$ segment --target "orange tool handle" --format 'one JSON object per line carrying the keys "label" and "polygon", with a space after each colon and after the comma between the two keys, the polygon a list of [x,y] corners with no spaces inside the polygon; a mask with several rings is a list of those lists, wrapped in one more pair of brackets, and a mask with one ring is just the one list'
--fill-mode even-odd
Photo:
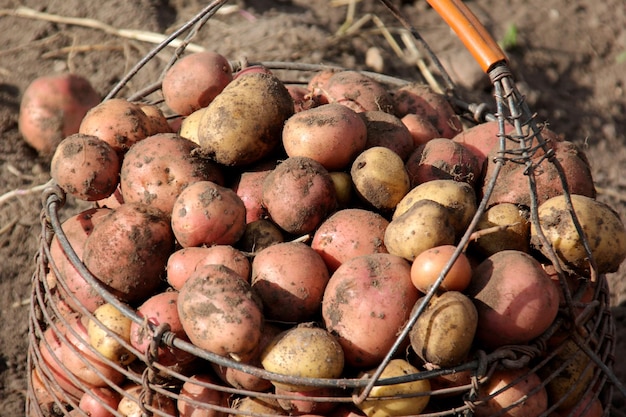
{"label": "orange tool handle", "polygon": [[488,73],[492,66],[506,60],[505,54],[483,25],[468,7],[460,0],[427,0],[430,5],[454,31],[481,67],[484,72]]}

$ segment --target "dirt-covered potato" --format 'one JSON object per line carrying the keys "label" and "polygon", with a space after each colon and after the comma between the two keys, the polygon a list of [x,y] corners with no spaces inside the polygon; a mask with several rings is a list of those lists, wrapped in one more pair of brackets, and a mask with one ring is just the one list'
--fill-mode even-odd
{"label": "dirt-covered potato", "polygon": [[223,184],[224,180],[222,170],[215,162],[201,156],[195,151],[199,145],[174,133],[163,133],[148,137],[132,146],[125,155],[122,164],[120,176],[120,184],[124,202],[141,202],[160,209],[166,213],[171,213],[175,202],[182,190],[192,183],[199,181],[211,181],[217,184]]}
{"label": "dirt-covered potato", "polygon": [[[571,198],[575,214],[585,234],[599,273],[615,272],[626,257],[626,230],[618,214],[607,205],[597,200],[585,196],[573,194]],[[576,228],[570,212],[567,207],[565,197],[561,195],[549,199],[538,208],[539,222],[543,233],[560,260],[569,268],[576,272],[584,274],[590,270],[589,261],[582,239]],[[548,253],[544,244],[539,237],[537,228],[531,224],[531,244],[546,254]]]}
{"label": "dirt-covered potato", "polygon": [[[276,336],[266,347],[261,355],[261,363],[266,370],[280,374],[292,376],[315,378],[337,378],[342,374],[344,366],[344,353],[341,346],[332,334],[321,328],[305,325],[300,325],[285,331]],[[290,391],[305,391],[315,387],[303,385],[297,385],[276,381],[271,381],[275,386]]]}
{"label": "dirt-covered potato", "polygon": [[211,181],[197,181],[183,189],[175,200],[172,210],[171,221],[171,227],[178,243],[183,247],[210,245],[231,245],[238,241],[245,229],[246,223],[246,210],[243,202],[232,189],[221,186]]}
{"label": "dirt-covered potato", "polygon": [[180,320],[185,332],[193,344],[221,356],[231,357],[233,360],[246,362],[254,357],[261,339],[264,320],[260,301],[253,293],[249,284],[246,280],[229,268],[213,264],[198,267],[180,289],[177,306]]}
{"label": "dirt-covered potato", "polygon": [[[530,226],[528,210],[511,203],[501,203],[488,208],[483,214],[477,225],[476,231],[485,231],[478,238],[470,243],[472,247],[477,248],[483,255],[488,256],[502,250],[517,250],[527,252],[530,250]],[[503,229],[491,231],[487,230],[496,227],[506,227]]]}
{"label": "dirt-covered potato", "polygon": [[284,237],[283,232],[279,227],[269,220],[265,219],[258,219],[247,224],[243,234],[237,243],[237,247],[244,252],[255,253],[260,251],[272,245],[279,243],[284,242]]}
{"label": "dirt-covered potato", "polygon": [[[416,354],[425,361],[443,367],[450,367],[458,365],[466,360],[472,346],[477,326],[478,318],[476,308],[470,299],[462,293],[457,291],[445,291],[431,299],[428,305],[419,317],[410,332],[411,345]],[[414,309],[422,303],[419,299]]]}
{"label": "dirt-covered potato", "polygon": [[97,201],[110,196],[116,189],[119,181],[120,171],[120,159],[117,154],[109,144],[95,136],[80,134],[74,134],[63,139],[57,146],[52,158],[50,172],[52,177],[65,192],[81,200],[90,201]]}
{"label": "dirt-covered potato", "polygon": [[338,103],[351,108],[356,112],[373,111],[381,111],[393,113],[393,100],[386,87],[372,78],[357,71],[348,70],[332,73],[322,86],[323,94],[329,103]]}
{"label": "dirt-covered potato", "polygon": [[389,148],[399,155],[405,161],[415,148],[414,142],[411,133],[407,127],[399,118],[392,114],[379,110],[363,112],[359,114],[364,121],[367,129],[367,140],[364,148],[369,148],[377,146],[381,146]]}
{"label": "dirt-covered potato", "polygon": [[385,253],[376,253],[355,257],[343,263],[332,275],[327,285],[322,303],[322,316],[327,329],[336,336],[344,351],[346,363],[353,367],[368,368],[380,363],[396,340],[398,332],[408,319],[411,311],[420,294],[410,280],[410,265],[403,259],[397,256]]}
{"label": "dirt-covered potato", "polygon": [[297,234],[310,233],[336,208],[336,196],[333,182],[328,172],[318,161],[305,157],[291,157],[279,164],[264,180],[262,201],[267,210],[272,221],[288,233]]}
{"label": "dirt-covered potato", "polygon": [[401,157],[389,148],[377,146],[365,150],[354,160],[350,172],[357,194],[366,202],[378,210],[385,211],[393,210],[410,189],[410,180]]}
{"label": "dirt-covered potato", "polygon": [[406,168],[410,178],[412,186],[416,186],[425,182],[440,179],[450,179],[465,182],[473,186],[479,183],[482,175],[482,166],[474,153],[470,151],[463,145],[450,139],[442,138],[434,138],[416,148],[411,154],[406,161]]}
{"label": "dirt-covered potato", "polygon": [[452,216],[449,209],[441,204],[431,200],[423,199],[412,205],[406,212],[392,219],[385,231],[384,242],[388,252],[404,258],[410,261],[414,260],[417,255],[428,249],[443,245],[451,245],[455,243],[456,232],[451,220]]}
{"label": "dirt-covered potato", "polygon": [[407,211],[412,205],[421,200],[426,199],[434,201],[448,208],[451,214],[450,221],[456,232],[457,236],[462,236],[477,210],[477,198],[474,190],[467,182],[461,182],[450,179],[440,179],[422,183],[411,189],[402,199],[397,205],[392,218],[397,218]]}
{"label": "dirt-covered potato", "polygon": [[435,92],[428,85],[419,83],[413,83],[401,87],[396,90],[393,95],[395,114],[401,118],[408,114],[416,114],[426,118],[439,132],[439,137],[446,138],[452,138],[462,131],[462,125],[459,117],[444,95]]}
{"label": "dirt-covered potato", "polygon": [[275,76],[262,73],[251,73],[237,78],[230,82],[210,104],[203,113],[199,123],[198,137],[203,153],[226,166],[238,166],[250,164],[259,160],[266,156],[280,144],[284,122],[294,113],[294,102],[284,84]]}
{"label": "dirt-covered potato", "polygon": [[299,112],[290,117],[285,123],[282,136],[282,141],[286,154],[291,157],[298,156],[308,157],[319,162],[328,170],[342,170],[347,167],[360,152],[366,147],[367,131],[366,125],[357,112],[340,104],[328,104]]}
{"label": "dirt-covered potato", "polygon": [[98,223],[85,241],[83,259],[85,266],[115,295],[127,302],[146,300],[161,283],[167,260],[174,247],[174,238],[168,216],[160,210],[141,203],[125,203],[107,215]]}
{"label": "dirt-covered potato", "polygon": [[142,109],[140,105],[121,98],[113,98],[102,102],[89,110],[82,120],[79,129],[79,133],[96,136],[108,143],[121,157],[133,144],[147,137],[151,132],[152,128],[150,119]]}

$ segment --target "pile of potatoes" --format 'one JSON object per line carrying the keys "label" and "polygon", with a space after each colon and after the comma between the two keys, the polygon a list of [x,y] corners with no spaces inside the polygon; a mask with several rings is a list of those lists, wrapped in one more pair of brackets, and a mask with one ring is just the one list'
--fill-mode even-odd
{"label": "pile of potatoes", "polygon": [[[30,379],[40,407],[51,409],[65,403],[68,414],[97,416],[140,416],[139,400],[163,415],[223,417],[229,414],[402,416],[467,408],[465,401],[473,401],[475,416],[520,416],[601,415],[603,409],[593,382],[594,364],[567,336],[568,326],[553,327],[557,318],[571,324],[595,298],[604,273],[615,271],[626,256],[626,230],[615,212],[597,200],[588,162],[576,146],[544,128],[551,154],[565,172],[576,216],[570,216],[562,185],[543,149],[535,152],[539,229],[530,220],[528,182],[524,164],[506,163],[468,245],[456,248],[477,212],[500,148],[497,122],[472,125],[460,118],[444,96],[419,83],[392,88],[358,71],[321,70],[304,85],[284,84],[270,69],[255,65],[234,73],[225,57],[211,51],[185,55],[166,73],[162,85],[162,106],[113,98],[87,111],[77,132],[62,140],[52,156],[51,175],[66,194],[95,204],[63,222],[63,231],[84,266],[120,304],[107,302],[70,261],[56,235],[51,242],[47,280],[53,318],[39,340],[40,357]],[[468,369],[374,387],[364,402],[351,402],[364,384],[315,384],[322,379],[355,381],[372,375],[384,360],[410,317],[420,315],[379,376],[384,379],[455,367],[478,359],[481,353],[542,340],[542,355],[517,367],[494,367],[485,376]],[[141,376],[147,369],[163,389],[141,397]],[[209,361],[184,348],[191,345],[227,361]],[[164,331],[185,344],[157,343]],[[466,397],[476,376],[481,378],[473,397]],[[585,232],[590,258],[576,226]],[[121,305],[138,316],[134,321]]]}

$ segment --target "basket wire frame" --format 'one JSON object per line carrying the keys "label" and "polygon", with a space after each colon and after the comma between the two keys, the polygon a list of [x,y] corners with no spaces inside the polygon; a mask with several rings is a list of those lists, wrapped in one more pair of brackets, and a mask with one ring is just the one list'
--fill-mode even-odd
{"label": "basket wire frame", "polygon": [[[570,201],[568,184],[556,158],[541,134],[541,129],[516,86],[506,62],[499,63],[487,71],[494,88],[495,112],[491,114],[484,103],[466,103],[457,96],[453,81],[420,35],[388,0],[381,0],[422,45],[446,83],[448,99],[465,115],[477,122],[497,121],[499,125],[500,151],[494,162],[496,170],[475,215],[457,247],[455,254],[442,271],[438,279],[401,331],[392,348],[375,372],[366,378],[320,379],[295,377],[273,373],[210,353],[176,337],[167,326],[157,327],[142,320],[133,309],[110,294],[82,263],[63,232],[58,212],[65,202],[64,192],[55,185],[45,190],[43,196],[41,248],[37,256],[37,268],[33,281],[29,327],[28,370],[38,370],[46,390],[53,393],[55,412],[66,416],[70,409],[78,409],[79,399],[63,391],[39,351],[39,346],[50,349],[42,334],[47,327],[68,324],[56,305],[54,291],[47,279],[47,274],[52,273],[68,295],[72,297],[50,257],[50,244],[54,235],[72,264],[105,301],[112,304],[137,324],[148,326],[153,335],[152,343],[146,352],[139,352],[113,332],[107,333],[139,358],[145,368],[136,370],[114,365],[128,380],[144,386],[139,402],[144,415],[166,415],[149,405],[152,396],[160,393],[176,401],[179,397],[174,388],[191,379],[158,363],[157,347],[163,345],[178,348],[208,362],[242,371],[265,379],[315,387],[334,387],[344,395],[312,397],[307,399],[320,402],[359,403],[367,398],[374,386],[396,384],[467,371],[474,373],[470,385],[428,392],[432,395],[465,392],[465,403],[447,410],[423,415],[436,417],[451,415],[472,416],[477,403],[487,398],[478,398],[478,387],[486,381],[497,367],[516,369],[530,365],[532,371],[540,368],[558,353],[562,346],[546,354],[546,341],[565,325],[574,326],[570,336],[580,350],[590,358],[589,367],[594,367],[594,377],[585,391],[601,397],[608,416],[614,387],[626,398],[626,390],[612,371],[615,327],[610,314],[606,279],[596,273],[597,269],[586,240],[585,245],[590,260],[592,275],[590,281],[597,282],[593,303],[588,304],[575,322],[567,323],[569,317],[560,315],[547,332],[531,344],[523,346],[506,346],[490,352],[478,351],[475,359],[451,368],[427,370],[417,374],[381,379],[383,369],[397,352],[413,326],[441,284],[445,276],[470,239],[487,204],[500,170],[505,163],[525,164],[529,182],[531,221],[538,226],[535,174],[538,165],[530,158],[540,149],[546,153],[540,163],[554,163],[559,171],[571,215],[579,233],[584,235]],[[212,2],[143,58],[108,94],[105,100],[116,96],[139,71],[171,41],[188,32],[183,45],[177,49],[168,66],[172,65],[183,53],[186,45],[227,0],[217,0]],[[586,284],[573,294],[568,291],[558,257],[552,252],[549,257],[557,269],[571,316]],[[318,71],[329,66],[296,63],[258,62],[268,68],[301,71]],[[212,384],[195,382],[199,385],[227,392],[232,395],[275,398],[276,394],[254,392]],[[47,416],[37,406],[30,373],[26,408],[32,415]],[[265,415],[238,411],[233,408],[188,401],[193,404],[226,413],[261,417]],[[410,82],[381,74],[365,73],[388,85],[401,86]],[[160,88],[160,80],[128,98],[134,100],[144,99]],[[110,387],[122,395],[126,395],[122,388],[108,380]],[[504,134],[506,123],[516,126],[513,134]],[[79,312],[92,320],[96,318],[83,307]],[[231,63],[234,70],[240,69],[244,64],[236,61]],[[73,384],[81,387],[81,381],[71,375]],[[547,410],[545,416],[557,408],[558,403]],[[277,398],[294,399],[299,397],[284,395]],[[67,338],[57,329],[57,336],[61,339]],[[116,410],[108,409],[114,415],[119,415]],[[549,382],[544,381],[537,391]]]}

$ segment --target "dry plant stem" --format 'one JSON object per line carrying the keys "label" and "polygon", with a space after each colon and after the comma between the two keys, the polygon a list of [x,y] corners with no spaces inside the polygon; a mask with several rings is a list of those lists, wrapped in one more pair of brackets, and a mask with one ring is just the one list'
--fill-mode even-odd
{"label": "dry plant stem", "polygon": [[4,204],[8,200],[16,197],[40,193],[42,191],[47,187],[53,185],[53,180],[51,179],[44,184],[42,184],[25,189],[16,189],[8,192],[0,196],[0,205]]}
{"label": "dry plant stem", "polygon": [[[67,17],[34,10],[26,7],[20,6],[13,10],[4,10],[0,11],[0,15],[11,15],[19,17],[41,20],[57,23],[66,24],[96,29],[122,38],[126,38],[155,44],[159,44],[167,38],[167,36],[157,33],[152,32],[128,29],[119,29],[94,19],[85,18]],[[190,44],[186,46],[189,51],[196,52],[204,51],[205,48],[196,44]],[[168,46],[177,48],[182,43],[178,40],[173,40]]]}

